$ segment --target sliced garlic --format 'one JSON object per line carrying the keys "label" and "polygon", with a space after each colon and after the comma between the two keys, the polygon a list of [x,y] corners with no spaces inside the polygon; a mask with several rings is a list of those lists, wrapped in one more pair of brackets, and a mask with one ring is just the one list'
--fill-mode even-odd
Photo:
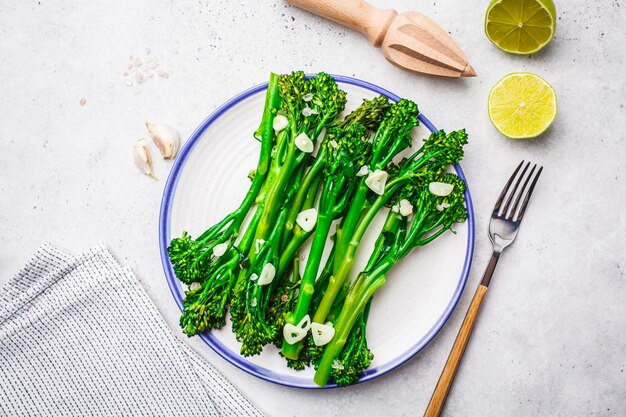
{"label": "sliced garlic", "polygon": [[326,324],[316,323],[315,322],[311,324],[311,331],[314,342],[316,346],[321,346],[325,345],[330,342],[333,337],[335,333],[335,329],[331,326]]}
{"label": "sliced garlic", "polygon": [[445,203],[438,204],[437,203],[436,208],[438,211],[442,211],[447,208],[450,207],[450,204],[443,202]]}
{"label": "sliced garlic", "polygon": [[257,284],[261,286],[264,285],[270,284],[273,280],[275,276],[276,272],[276,270],[274,266],[270,263],[266,264],[265,264],[258,279]]}
{"label": "sliced garlic", "polygon": [[143,174],[148,175],[157,181],[157,177],[153,174],[152,165],[150,154],[146,145],[146,140],[142,138],[143,139],[138,140],[133,147],[133,153],[134,161],[136,165]]}
{"label": "sliced garlic", "polygon": [[170,159],[176,157],[180,143],[180,138],[177,132],[169,126],[163,124],[146,121],[146,126],[155,144],[159,149],[164,159]]}
{"label": "sliced garlic", "polygon": [[198,282],[192,282],[189,286],[189,290],[194,291],[200,288],[201,286],[202,285]]}
{"label": "sliced garlic", "polygon": [[411,203],[407,200],[406,199],[402,199],[399,203],[399,211],[401,215],[405,217],[410,215],[413,211],[413,207]]}
{"label": "sliced garlic", "polygon": [[288,119],[284,116],[279,114],[274,117],[273,124],[273,128],[275,132],[278,132],[284,130],[288,125]]}
{"label": "sliced garlic", "polygon": [[251,273],[250,280],[255,281],[258,279],[258,275],[255,273],[253,273],[252,275]]}
{"label": "sliced garlic", "polygon": [[312,93],[308,93],[304,95],[303,98],[304,101],[307,102],[311,101],[313,99],[313,95]]}
{"label": "sliced garlic", "polygon": [[283,329],[283,335],[286,342],[290,344],[294,344],[302,340],[307,335],[307,331],[304,330],[290,323],[286,323]]}
{"label": "sliced garlic", "polygon": [[255,298],[254,297],[251,301],[250,305],[252,306],[250,307],[256,307],[257,303],[257,299]]}
{"label": "sliced garlic", "polygon": [[303,152],[308,153],[312,153],[314,149],[314,146],[312,140],[308,137],[306,133],[302,132],[295,138],[294,143],[295,141],[295,146]]}
{"label": "sliced garlic", "polygon": [[329,142],[332,147],[336,149],[338,147],[338,143],[334,140],[330,140]]}
{"label": "sliced garlic", "polygon": [[301,113],[302,113],[303,116],[308,117],[312,115],[313,114],[313,110],[307,106],[307,107],[304,108]]}
{"label": "sliced garlic", "polygon": [[265,243],[265,240],[263,239],[257,239],[255,242],[255,252],[258,254],[260,250]]}
{"label": "sliced garlic", "polygon": [[391,210],[396,213],[399,213],[400,211],[399,204],[396,204],[392,206]]}
{"label": "sliced garlic", "polygon": [[370,173],[364,183],[374,192],[379,195],[382,195],[384,192],[386,182],[388,178],[388,172],[381,170],[376,170]]}
{"label": "sliced garlic", "polygon": [[298,342],[304,338],[308,332],[311,326],[310,316],[307,313],[300,321],[296,326],[290,323],[286,323],[283,329],[283,335],[286,341],[290,344],[294,344]]}
{"label": "sliced garlic", "polygon": [[360,168],[356,175],[358,177],[362,177],[369,174],[369,167],[365,165]]}
{"label": "sliced garlic", "polygon": [[305,210],[301,212],[297,215],[296,222],[304,231],[309,232],[313,230],[316,224],[318,212],[317,212],[316,208],[310,208],[312,209]]}
{"label": "sliced garlic", "polygon": [[433,195],[444,197],[449,195],[453,190],[454,186],[451,184],[440,182],[433,182],[429,183],[429,190]]}
{"label": "sliced garlic", "polygon": [[215,246],[213,249],[213,254],[214,256],[219,258],[220,257],[225,253],[229,246],[227,242],[225,242]]}

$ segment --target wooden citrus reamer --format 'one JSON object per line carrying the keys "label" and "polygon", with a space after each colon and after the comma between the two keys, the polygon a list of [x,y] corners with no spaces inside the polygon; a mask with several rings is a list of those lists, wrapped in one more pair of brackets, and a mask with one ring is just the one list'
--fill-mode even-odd
{"label": "wooden citrus reamer", "polygon": [[359,31],[366,35],[376,47],[381,47],[386,58],[392,63],[402,68],[420,73],[449,77],[474,77],[476,73],[469,63],[467,58],[448,33],[428,17],[420,13],[414,12],[399,13],[392,9],[384,10],[375,8],[360,0],[286,0],[291,4]]}

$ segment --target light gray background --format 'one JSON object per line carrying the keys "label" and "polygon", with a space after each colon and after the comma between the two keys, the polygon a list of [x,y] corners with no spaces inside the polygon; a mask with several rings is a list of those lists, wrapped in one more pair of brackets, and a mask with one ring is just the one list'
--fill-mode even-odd
{"label": "light gray background", "polygon": [[[235,93],[267,79],[269,71],[320,70],[363,78],[415,101],[439,128],[467,128],[471,136],[463,166],[468,177],[476,209],[477,230],[476,252],[468,287],[450,321],[430,345],[400,369],[371,382],[342,390],[306,391],[282,387],[258,380],[229,365],[198,340],[181,337],[222,371],[269,416],[421,416],[425,408],[491,250],[486,234],[489,212],[504,181],[521,158],[540,162],[546,167],[516,244],[503,256],[445,410],[446,416],[626,416],[626,214],[625,110],[626,96],[626,4],[620,1],[558,0],[558,25],[555,40],[544,51],[530,57],[508,56],[492,46],[483,34],[483,15],[488,3],[447,0],[433,2],[375,1],[381,7],[393,5],[400,10],[420,9],[448,29],[467,54],[480,77],[473,79],[449,80],[413,75],[393,67],[360,35],[277,1],[15,1],[1,0],[0,11],[0,279],[7,280],[42,242],[50,241],[75,252],[104,241],[122,261],[131,266],[175,333],[179,314],[163,277],[157,243],[158,208],[170,164],[155,162],[159,183],[139,174],[131,161],[132,142],[145,134],[144,119],[170,122],[186,138],[206,115]],[[509,141],[499,135],[488,121],[486,100],[490,87],[505,74],[515,71],[532,71],[550,80],[559,95],[559,116],[550,131],[535,141]],[[171,74],[168,79],[156,77],[136,88],[126,86],[122,75],[131,54],[144,57],[146,47]]]}

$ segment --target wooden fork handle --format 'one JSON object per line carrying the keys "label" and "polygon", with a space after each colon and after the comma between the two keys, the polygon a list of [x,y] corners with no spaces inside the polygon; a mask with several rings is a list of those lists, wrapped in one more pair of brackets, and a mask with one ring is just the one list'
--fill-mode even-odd
{"label": "wooden fork handle", "polygon": [[467,345],[477,317],[480,308],[488,287],[481,283],[478,287],[475,293],[453,346],[425,413],[423,417],[438,417],[441,412]]}
{"label": "wooden fork handle", "polygon": [[387,10],[378,9],[360,0],[286,0],[291,4],[308,11],[364,33],[372,42],[377,47],[381,45],[389,27],[394,19],[398,15],[396,11],[391,9]]}

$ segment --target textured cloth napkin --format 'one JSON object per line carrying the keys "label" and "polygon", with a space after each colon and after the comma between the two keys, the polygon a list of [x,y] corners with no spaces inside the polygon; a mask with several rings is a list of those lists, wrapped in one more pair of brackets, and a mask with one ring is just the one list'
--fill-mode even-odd
{"label": "textured cloth napkin", "polygon": [[169,329],[129,268],[121,267],[108,250],[102,245],[76,257],[47,244],[38,250],[25,267],[0,290],[0,416],[155,416],[263,416],[260,412],[215,369],[179,340]]}

